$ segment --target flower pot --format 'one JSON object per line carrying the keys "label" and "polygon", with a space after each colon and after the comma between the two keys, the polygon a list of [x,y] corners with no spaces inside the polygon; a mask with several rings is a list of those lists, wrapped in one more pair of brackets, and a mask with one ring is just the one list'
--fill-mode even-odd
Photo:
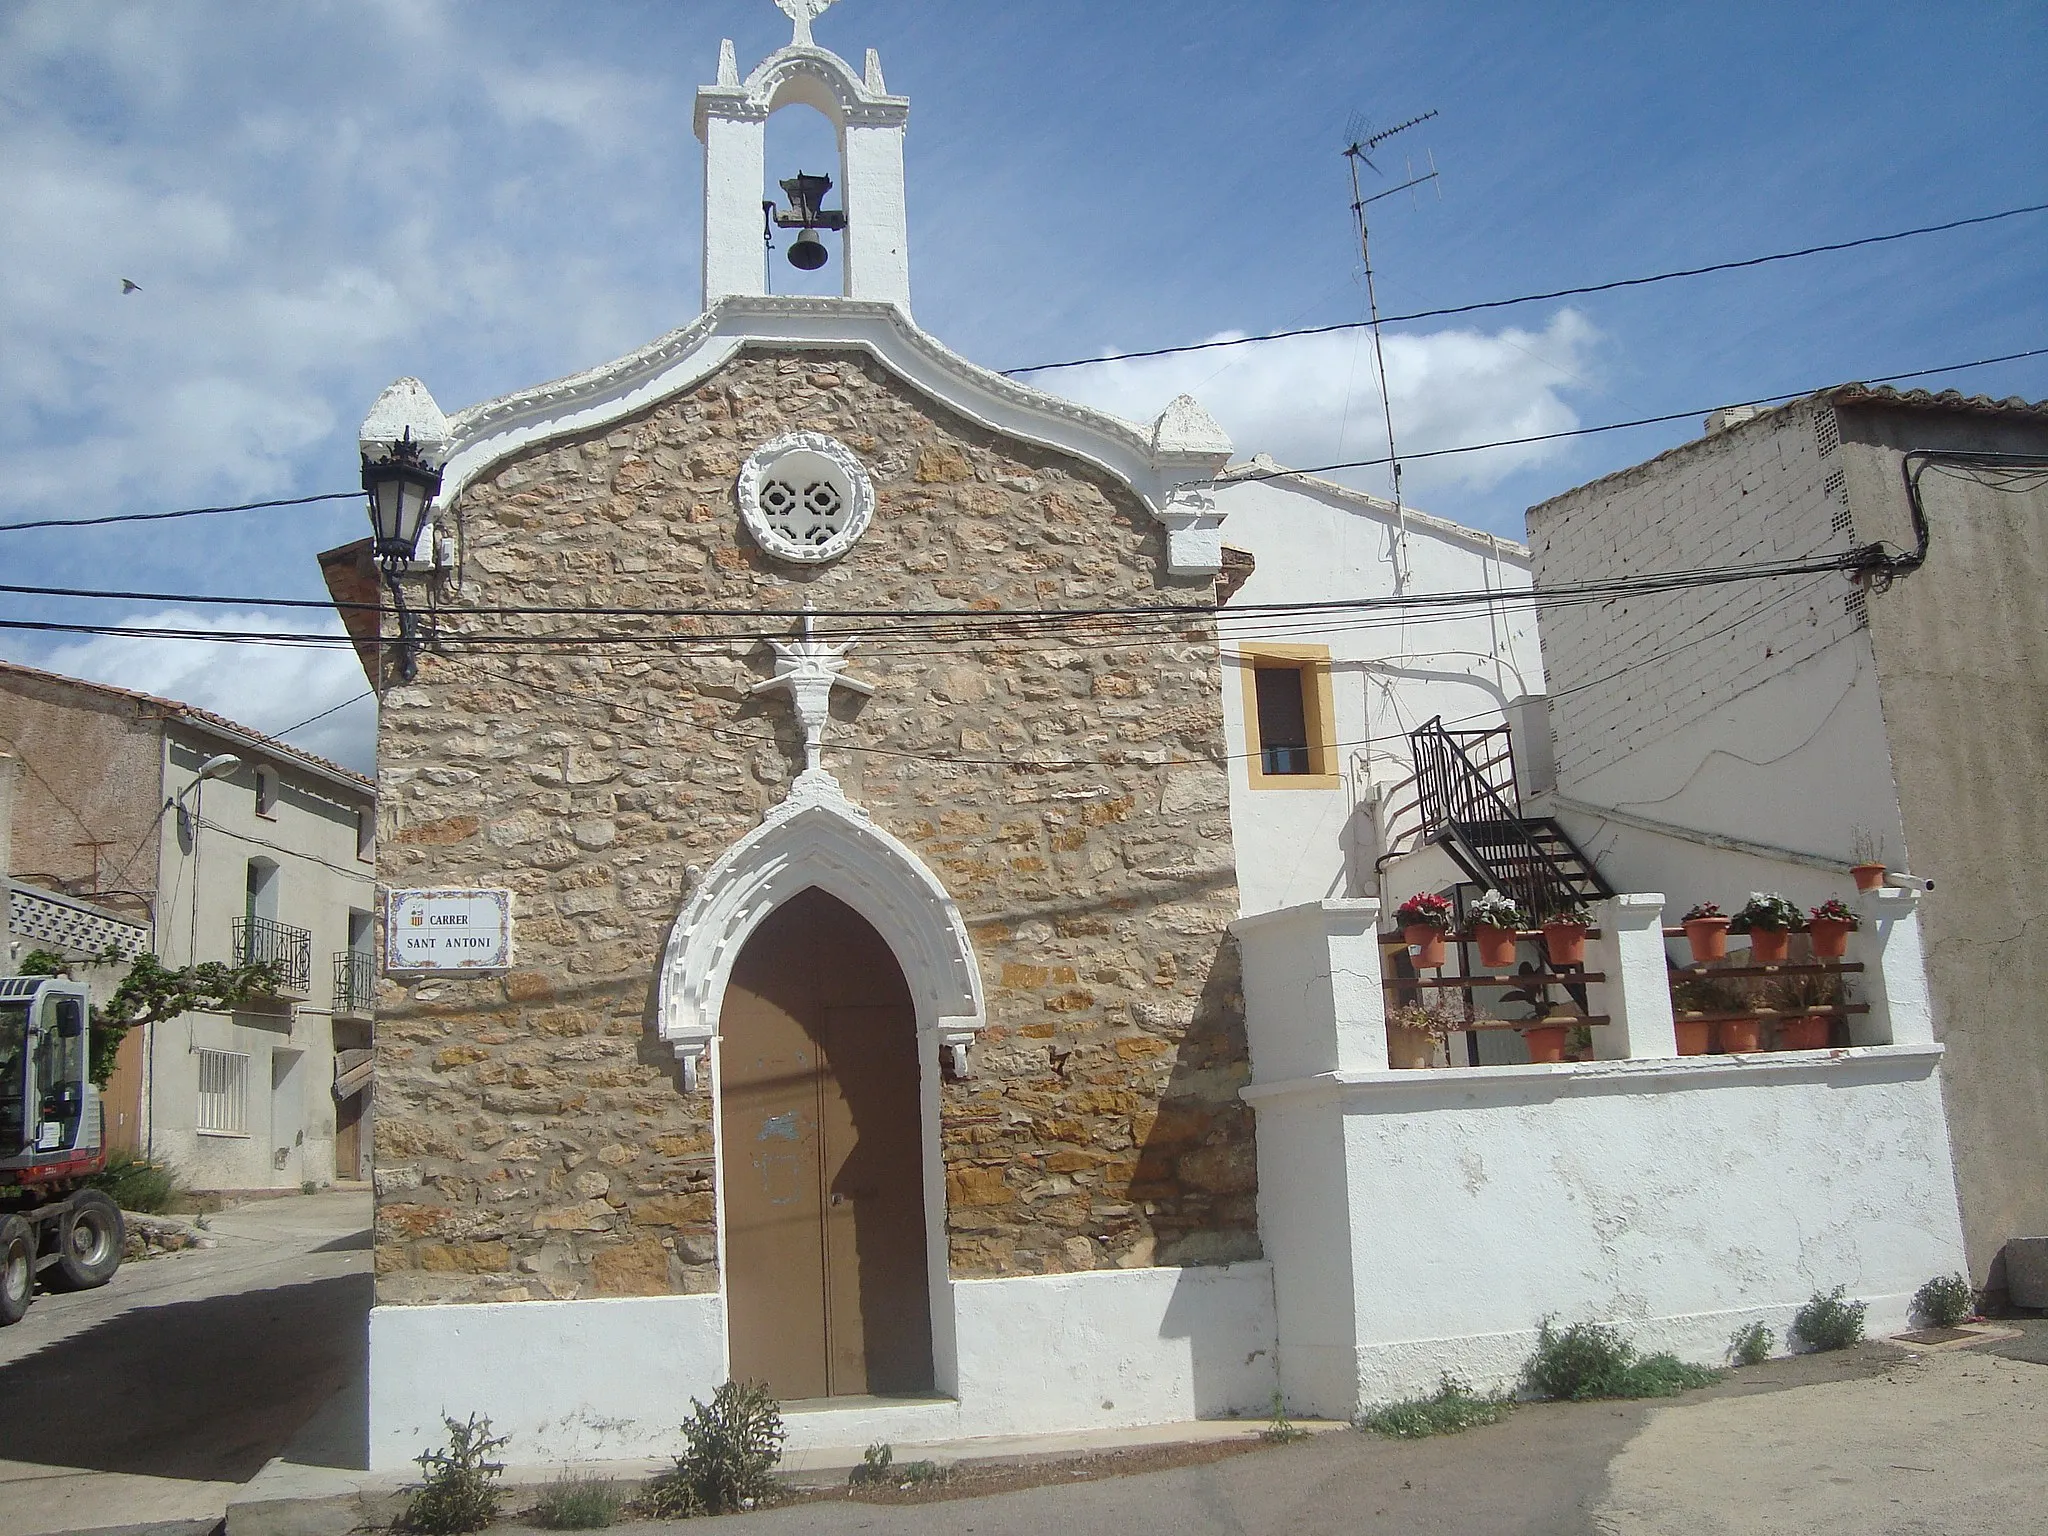
{"label": "flower pot", "polygon": [[1785,963],[1788,957],[1790,932],[1759,927],[1751,929],[1749,935],[1752,964],[1772,965]]}
{"label": "flower pot", "polygon": [[1386,1032],[1390,1067],[1397,1070],[1427,1069],[1434,1065],[1436,1038],[1427,1031],[1389,1024]]}
{"label": "flower pot", "polygon": [[1722,1020],[1718,1023],[1719,1050],[1724,1053],[1753,1053],[1761,1050],[1761,1022],[1755,1018]]}
{"label": "flower pot", "polygon": [[1475,924],[1472,931],[1478,943],[1480,963],[1490,968],[1501,969],[1512,967],[1516,960],[1516,931],[1485,924]]}
{"label": "flower pot", "polygon": [[1887,871],[1886,866],[1880,863],[1863,863],[1854,865],[1850,869],[1857,890],[1861,892],[1875,891],[1883,887]]}
{"label": "flower pot", "polygon": [[1562,1062],[1570,1026],[1560,1025],[1527,1027],[1520,1031],[1528,1048],[1529,1058],[1532,1063],[1557,1063]]}
{"label": "flower pot", "polygon": [[1816,918],[1810,920],[1809,927],[1813,952],[1816,959],[1840,959],[1845,956],[1849,934],[1854,930],[1854,924],[1842,919]]}
{"label": "flower pot", "polygon": [[1727,937],[1731,919],[1725,917],[1687,919],[1683,924],[1695,964],[1704,964],[1726,958]]}
{"label": "flower pot", "polygon": [[1708,1054],[1711,1046],[1712,1025],[1710,1021],[1677,1019],[1674,1024],[1679,1056],[1695,1056]]}
{"label": "flower pot", "polygon": [[1440,968],[1445,964],[1445,931],[1428,924],[1410,924],[1403,929],[1404,940],[1414,953],[1414,962],[1420,968]]}
{"label": "flower pot", "polygon": [[1549,961],[1553,966],[1582,964],[1584,960],[1587,930],[1574,923],[1545,923],[1542,930]]}
{"label": "flower pot", "polygon": [[1778,1026],[1779,1049],[1784,1051],[1826,1049],[1829,1043],[1830,1019],[1826,1016],[1808,1016],[1799,1018],[1781,1020]]}

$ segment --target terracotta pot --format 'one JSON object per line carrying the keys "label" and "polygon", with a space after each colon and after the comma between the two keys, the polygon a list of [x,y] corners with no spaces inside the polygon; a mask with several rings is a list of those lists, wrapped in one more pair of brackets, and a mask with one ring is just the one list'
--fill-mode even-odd
{"label": "terracotta pot", "polygon": [[1534,1063],[1558,1063],[1562,1061],[1570,1026],[1552,1025],[1525,1028],[1520,1031],[1527,1045],[1530,1061]]}
{"label": "terracotta pot", "polygon": [[1852,866],[1850,871],[1858,891],[1866,892],[1878,890],[1884,885],[1887,872],[1886,866],[1880,863],[1865,863]]}
{"label": "terracotta pot", "polygon": [[1410,924],[1403,929],[1404,940],[1414,952],[1414,962],[1420,968],[1441,968],[1445,962],[1445,933],[1430,924]]}
{"label": "terracotta pot", "polygon": [[1809,928],[1815,959],[1840,959],[1845,956],[1849,933],[1855,930],[1853,923],[1842,919],[1818,918],[1810,920]]}
{"label": "terracotta pot", "polygon": [[1790,935],[1789,931],[1754,927],[1749,934],[1752,964],[1763,965],[1772,965],[1785,963],[1788,957]]}
{"label": "terracotta pot", "polygon": [[1723,1020],[1718,1023],[1719,1050],[1724,1053],[1753,1053],[1761,1050],[1761,1023],[1756,1018]]}
{"label": "terracotta pot", "polygon": [[1474,924],[1473,932],[1478,944],[1480,963],[1490,968],[1501,969],[1512,967],[1516,961],[1516,931],[1485,924]]}
{"label": "terracotta pot", "polygon": [[1799,1018],[1780,1020],[1778,1027],[1779,1050],[1825,1050],[1829,1045],[1830,1019],[1825,1016],[1808,1016]]}
{"label": "terracotta pot", "polygon": [[1727,937],[1731,919],[1725,917],[1688,919],[1683,924],[1695,964],[1702,964],[1726,958]]}
{"label": "terracotta pot", "polygon": [[1552,966],[1582,964],[1584,960],[1587,930],[1577,924],[1545,923],[1542,930],[1548,956]]}
{"label": "terracotta pot", "polygon": [[1678,1052],[1679,1056],[1696,1056],[1708,1054],[1711,1046],[1712,1025],[1709,1021],[1677,1019],[1675,1025]]}
{"label": "terracotta pot", "polygon": [[1390,1067],[1397,1070],[1428,1069],[1434,1065],[1436,1037],[1426,1031],[1391,1025],[1387,1029],[1388,1054]]}

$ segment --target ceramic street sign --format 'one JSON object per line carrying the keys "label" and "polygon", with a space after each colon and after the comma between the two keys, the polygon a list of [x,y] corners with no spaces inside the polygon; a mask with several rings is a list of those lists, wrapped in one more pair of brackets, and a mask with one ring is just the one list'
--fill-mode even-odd
{"label": "ceramic street sign", "polygon": [[386,932],[386,969],[390,972],[428,972],[505,970],[511,965],[511,892],[491,889],[391,890],[388,898]]}

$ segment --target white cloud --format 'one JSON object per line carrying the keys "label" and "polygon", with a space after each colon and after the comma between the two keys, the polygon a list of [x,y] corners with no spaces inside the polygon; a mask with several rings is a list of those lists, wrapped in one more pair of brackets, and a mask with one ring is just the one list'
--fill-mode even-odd
{"label": "white cloud", "polygon": [[[1359,330],[1164,357],[1109,361],[1037,377],[1040,386],[1135,420],[1149,421],[1181,392],[1194,395],[1231,434],[1240,458],[1263,452],[1294,468],[1382,457],[1386,440],[1370,334]],[[1580,313],[1566,308],[1539,333],[1513,327],[1490,333],[1466,329],[1386,335],[1385,353],[1397,437],[1404,454],[1572,429],[1581,423],[1564,392],[1592,386],[1580,377],[1593,366],[1599,335]],[[1567,445],[1557,442],[1419,460],[1409,465],[1403,479],[1410,500],[1426,497],[1430,489],[1488,490],[1512,472],[1559,457]],[[1333,476],[1367,489],[1385,491],[1388,471],[1377,467]]]}
{"label": "white cloud", "polygon": [[[344,643],[317,645],[219,641],[123,633],[98,636],[57,647],[32,663],[47,670],[160,696],[212,711],[266,735],[283,736],[288,743],[363,772],[375,771],[375,699],[357,699],[369,686],[353,649]],[[124,621],[122,629],[283,634],[339,639],[344,632],[335,616],[281,618],[274,612],[225,609],[202,613],[172,608]],[[300,731],[293,728],[319,714],[346,705]]]}

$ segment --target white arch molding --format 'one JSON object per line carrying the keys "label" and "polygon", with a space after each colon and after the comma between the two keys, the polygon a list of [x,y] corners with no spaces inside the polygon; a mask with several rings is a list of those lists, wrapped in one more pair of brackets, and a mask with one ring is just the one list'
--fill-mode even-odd
{"label": "white arch molding", "polygon": [[779,905],[808,888],[817,887],[847,904],[873,925],[889,945],[911,991],[919,1034],[932,1033],[951,1054],[955,1075],[966,1075],[966,1049],[986,1023],[980,970],[960,911],[931,870],[907,846],[874,824],[867,811],[846,798],[831,775],[818,770],[798,776],[787,799],[770,811],[762,824],[727,850],[699,882],[673,926],[665,951],[658,990],[658,1029],[684,1064],[686,1087],[696,1092],[703,1060],[714,1037],[731,968],[754,929]]}

